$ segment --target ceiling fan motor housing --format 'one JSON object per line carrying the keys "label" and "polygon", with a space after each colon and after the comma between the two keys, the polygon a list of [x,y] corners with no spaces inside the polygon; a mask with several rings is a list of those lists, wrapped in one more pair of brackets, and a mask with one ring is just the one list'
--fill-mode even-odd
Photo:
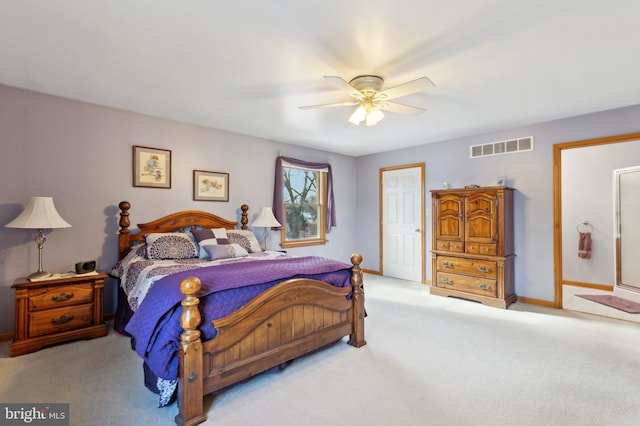
{"label": "ceiling fan motor housing", "polygon": [[384,79],[378,76],[372,75],[361,75],[363,76],[358,76],[352,79],[349,84],[361,93],[366,97],[373,97],[377,93],[381,91],[384,83]]}

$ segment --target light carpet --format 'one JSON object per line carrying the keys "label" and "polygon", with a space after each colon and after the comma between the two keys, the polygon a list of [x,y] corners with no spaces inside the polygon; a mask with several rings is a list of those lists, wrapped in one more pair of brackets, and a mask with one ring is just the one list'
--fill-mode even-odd
{"label": "light carpet", "polygon": [[[506,310],[488,307],[472,302],[430,295],[426,285],[366,274],[365,283],[367,317],[365,324],[367,345],[357,350],[343,341],[299,359],[279,373],[264,374],[204,401],[211,425],[519,425],[637,425],[640,414],[637,392],[640,381],[640,328],[637,324],[578,313],[517,303]],[[143,387],[141,362],[130,348],[128,339],[112,332],[104,338],[63,344],[9,359],[9,342],[0,343],[0,402],[69,402],[72,425],[171,425],[178,406],[155,408],[156,396]]]}

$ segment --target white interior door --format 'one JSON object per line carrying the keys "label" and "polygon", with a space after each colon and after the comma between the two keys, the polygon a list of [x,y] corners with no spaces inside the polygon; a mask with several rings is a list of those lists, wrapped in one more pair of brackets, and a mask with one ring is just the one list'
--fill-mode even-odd
{"label": "white interior door", "polygon": [[423,233],[423,166],[384,170],[382,172],[382,263],[383,275],[408,280],[421,282],[423,278]]}

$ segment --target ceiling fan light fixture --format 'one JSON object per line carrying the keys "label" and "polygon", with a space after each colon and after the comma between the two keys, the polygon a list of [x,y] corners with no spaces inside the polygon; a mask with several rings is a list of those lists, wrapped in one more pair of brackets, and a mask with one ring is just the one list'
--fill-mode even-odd
{"label": "ceiling fan light fixture", "polygon": [[359,126],[360,122],[364,120],[366,118],[367,114],[367,110],[363,103],[361,103],[352,114],[349,119],[348,122],[356,126]]}
{"label": "ceiling fan light fixture", "polygon": [[350,101],[300,107],[302,109],[337,107],[357,105],[347,121],[352,125],[359,126],[363,120],[367,126],[373,126],[380,122],[385,116],[382,110],[396,113],[416,115],[422,113],[425,109],[396,102],[391,100],[426,90],[434,85],[426,76],[383,90],[384,81],[382,77],[374,75],[359,75],[348,82],[341,77],[333,76],[325,76],[324,78],[345,93],[354,99]]}
{"label": "ceiling fan light fixture", "polygon": [[368,110],[366,116],[366,126],[371,126],[375,125],[379,122],[384,118],[384,114],[378,107],[374,106]]}

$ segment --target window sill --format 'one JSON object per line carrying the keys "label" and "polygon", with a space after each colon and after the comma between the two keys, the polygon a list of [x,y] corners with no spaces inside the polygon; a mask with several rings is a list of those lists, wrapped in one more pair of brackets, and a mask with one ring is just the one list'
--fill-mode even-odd
{"label": "window sill", "polygon": [[279,245],[283,248],[292,248],[310,246],[320,245],[324,245],[329,241],[327,240],[301,240],[299,241],[291,241],[283,242]]}

